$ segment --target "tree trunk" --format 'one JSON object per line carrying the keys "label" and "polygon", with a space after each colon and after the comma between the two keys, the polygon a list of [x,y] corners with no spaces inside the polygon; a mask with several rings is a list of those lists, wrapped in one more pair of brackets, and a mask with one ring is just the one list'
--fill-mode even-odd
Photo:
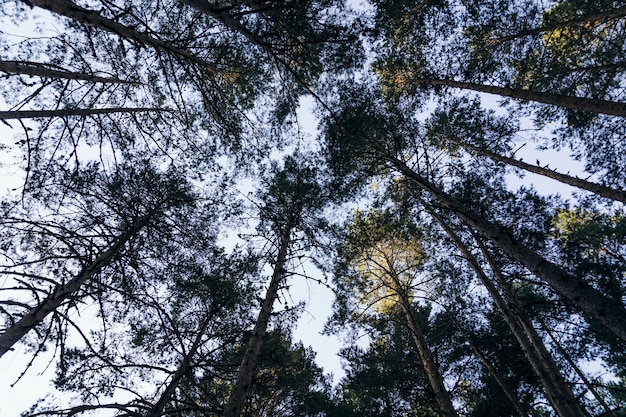
{"label": "tree trunk", "polygon": [[279,248],[271,280],[260,310],[255,326],[247,347],[242,361],[226,407],[222,416],[225,417],[239,417],[241,413],[246,399],[250,390],[256,371],[264,338],[272,311],[273,305],[278,296],[278,292],[281,284],[284,278],[284,268],[286,263],[288,251],[290,245],[291,225],[287,225],[280,238]]}
{"label": "tree trunk", "polygon": [[145,415],[147,417],[158,417],[162,416],[164,408],[169,401],[180,381],[189,371],[191,368],[191,362],[200,347],[202,339],[216,311],[210,311],[202,324],[191,347],[187,353],[182,352],[184,355],[179,366],[173,375],[165,390],[162,394],[159,399]]}
{"label": "tree trunk", "polygon": [[509,256],[523,265],[539,278],[547,283],[560,295],[582,311],[596,319],[619,337],[626,342],[626,310],[621,302],[609,298],[578,277],[570,274],[557,265],[547,260],[517,241],[507,231],[483,218],[412,170],[402,161],[393,156],[387,155],[379,155],[384,159],[388,160],[396,169],[410,179],[421,188],[430,193],[432,197],[446,208],[454,213],[465,223],[485,236]]}
{"label": "tree trunk", "polygon": [[0,71],[10,74],[37,76],[54,79],[60,79],[79,80],[102,83],[125,84],[141,84],[137,82],[121,80],[117,78],[103,77],[84,73],[67,71],[62,69],[54,69],[45,64],[25,61],[0,61]]}
{"label": "tree trunk", "polygon": [[214,72],[217,71],[214,65],[185,50],[177,48],[167,42],[153,37],[146,33],[140,32],[133,28],[121,24],[114,20],[102,16],[98,11],[86,9],[79,6],[69,0],[22,0],[24,3],[45,9],[59,15],[64,16],[77,22],[115,34],[130,41],[133,41],[145,46],[149,46],[159,51],[190,61],[199,65],[204,69]]}
{"label": "tree trunk", "polygon": [[[546,348],[542,340],[521,309],[519,304],[513,294],[509,294],[509,303],[504,299],[484,271],[474,256],[442,218],[431,209],[424,201],[420,202],[433,218],[438,222],[455,244],[463,256],[468,262],[489,293],[498,309],[522,348],[535,373],[539,379],[553,408],[560,417],[585,417],[583,412],[566,382],[563,378],[554,360]],[[494,275],[499,276],[499,270],[490,262]]]}
{"label": "tree trunk", "polygon": [[397,295],[408,326],[417,349],[425,373],[427,377],[439,409],[439,413],[441,417],[459,417],[453,406],[448,392],[445,387],[443,379],[419,324],[416,319],[413,310],[406,293],[390,261],[386,258],[387,268],[387,272],[391,279],[391,286],[393,290]]}
{"label": "tree trunk", "polygon": [[47,110],[30,110],[8,111],[0,111],[0,120],[23,119],[61,117],[66,117],[75,116],[82,117],[106,114],[119,113],[157,112],[169,112],[169,109],[149,108],[107,108],[103,109],[69,109]]}
{"label": "tree trunk", "polygon": [[622,6],[617,8],[593,14],[570,19],[564,21],[546,25],[530,29],[518,31],[517,33],[493,39],[487,39],[487,45],[496,45],[526,36],[537,35],[549,31],[570,26],[582,26],[587,23],[605,22],[609,20],[615,20],[620,19],[626,16],[626,6]]}
{"label": "tree trunk", "polygon": [[554,179],[558,181],[593,193],[620,202],[626,203],[626,191],[615,189],[574,177],[556,172],[547,168],[523,162],[514,158],[506,157],[485,149],[450,138],[444,138],[448,141],[455,144],[500,162],[523,169],[530,172],[550,178]]}
{"label": "tree trunk", "polygon": [[576,110],[617,116],[626,117],[626,103],[580,97],[570,96],[555,93],[541,92],[523,89],[516,89],[476,83],[459,81],[448,79],[425,78],[423,79],[411,79],[406,82],[419,84],[438,85],[470,90],[497,95],[558,106]]}
{"label": "tree trunk", "polygon": [[615,411],[611,409],[604,399],[594,387],[585,374],[575,362],[566,350],[557,339],[549,328],[543,321],[541,318],[539,321],[543,330],[550,338],[566,360],[587,387],[599,404],[603,407],[605,411],[602,415],[618,417]]}
{"label": "tree trunk", "polygon": [[489,373],[494,379],[507,398],[515,409],[519,417],[527,417],[527,413],[525,413],[516,397],[511,390],[506,382],[501,377],[489,359],[483,354],[475,343],[473,339],[462,327],[455,317],[451,317],[456,328],[458,329],[469,344],[471,348],[483,364]]}
{"label": "tree trunk", "polygon": [[90,279],[102,268],[109,264],[118,253],[132,237],[136,235],[149,221],[149,217],[145,217],[117,238],[116,242],[106,250],[102,252],[90,263],[84,267],[78,275],[65,284],[57,286],[53,292],[38,305],[32,309],[11,326],[4,331],[0,336],[0,357],[10,350],[14,344],[18,342],[25,334],[43,321],[48,315],[59,307],[64,302],[77,293],[84,283]]}

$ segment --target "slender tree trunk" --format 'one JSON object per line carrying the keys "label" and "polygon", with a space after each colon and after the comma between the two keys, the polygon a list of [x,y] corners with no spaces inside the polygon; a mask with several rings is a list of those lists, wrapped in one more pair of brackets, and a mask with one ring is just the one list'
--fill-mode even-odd
{"label": "slender tree trunk", "polygon": [[415,317],[413,310],[406,293],[394,268],[389,259],[386,259],[388,276],[391,278],[391,286],[393,290],[397,295],[408,326],[417,349],[424,370],[438,406],[440,416],[445,417],[459,417],[453,406],[448,392],[445,387],[444,382],[422,330]]}
{"label": "slender tree trunk", "polygon": [[141,84],[137,82],[122,80],[117,78],[96,76],[97,75],[69,71],[61,69],[54,69],[49,67],[49,65],[34,62],[22,61],[0,61],[0,71],[10,74],[27,75],[36,76],[54,79],[61,79],[78,80],[103,83],[124,84]]}
{"label": "slender tree trunk", "polygon": [[125,245],[131,239],[148,223],[149,217],[146,217],[117,238],[114,244],[106,250],[102,252],[90,263],[84,267],[79,274],[65,284],[57,286],[53,292],[0,335],[0,357],[10,350],[14,344],[18,342],[24,335],[43,321],[51,312],[55,311],[58,307],[77,293],[84,283],[93,277],[99,270],[108,265]]}
{"label": "slender tree trunk", "polygon": [[140,32],[133,28],[121,24],[114,20],[104,17],[97,11],[84,8],[77,5],[69,0],[21,0],[26,4],[39,7],[81,23],[108,32],[115,34],[130,41],[133,41],[145,46],[149,46],[159,51],[190,61],[199,65],[206,70],[213,71],[217,71],[214,65],[185,50],[177,48],[167,42],[154,37],[146,33]]}
{"label": "slender tree trunk", "polygon": [[250,391],[252,382],[254,378],[259,359],[264,338],[272,311],[273,305],[278,296],[280,286],[284,279],[284,269],[287,259],[288,250],[290,245],[290,239],[292,226],[287,224],[280,239],[279,248],[271,280],[260,310],[257,320],[242,361],[226,407],[224,410],[223,417],[239,417],[241,413],[246,399]]}
{"label": "slender tree trunk", "polygon": [[151,108],[107,108],[103,109],[69,109],[47,110],[31,110],[9,111],[0,111],[0,120],[21,119],[43,118],[58,117],[66,117],[75,116],[82,117],[107,114],[120,113],[156,112],[167,112],[172,111],[167,109]]}
{"label": "slender tree trunk", "polygon": [[540,317],[539,322],[542,328],[547,334],[569,364],[587,387],[599,404],[603,407],[605,411],[602,415],[609,415],[614,417],[618,417],[614,410],[612,410],[601,395],[597,391],[584,373],[557,339],[547,325],[546,325]]}
{"label": "slender tree trunk", "polygon": [[523,265],[539,278],[547,283],[561,296],[581,310],[597,320],[626,342],[626,310],[623,304],[606,296],[578,277],[570,274],[557,265],[547,260],[532,250],[515,240],[511,234],[482,217],[409,168],[404,162],[391,155],[379,155],[384,159],[388,160],[396,169],[410,179],[421,188],[430,193],[432,197],[446,208],[454,213],[465,223],[485,236],[509,256]]}
{"label": "slender tree trunk", "polygon": [[147,417],[159,417],[161,416],[166,405],[170,400],[181,379],[188,373],[191,368],[191,362],[200,347],[204,335],[216,311],[210,311],[204,321],[201,325],[194,341],[188,352],[183,357],[176,371],[173,375],[165,390],[161,395],[159,399],[145,415]]}
{"label": "slender tree trunk", "polygon": [[446,86],[498,95],[518,99],[531,101],[563,107],[570,109],[610,115],[626,117],[626,103],[605,100],[571,96],[561,94],[545,92],[540,92],[523,89],[516,89],[469,82],[457,81],[449,79],[427,78],[421,79],[411,79],[407,82],[411,83]]}
{"label": "slender tree trunk", "polygon": [[494,379],[507,398],[515,409],[519,417],[527,417],[527,413],[522,408],[519,402],[507,384],[502,378],[491,362],[480,350],[472,338],[462,327],[456,318],[452,317],[453,323],[467,341],[475,354],[483,364],[489,373]]}
{"label": "slender tree trunk", "polygon": [[448,141],[455,144],[500,162],[523,169],[530,172],[550,178],[554,179],[558,181],[593,193],[610,199],[626,203],[626,191],[611,188],[606,186],[563,174],[557,172],[537,165],[529,164],[513,158],[503,156],[491,151],[451,138],[444,138]]}
{"label": "slender tree trunk", "polygon": [[545,380],[545,387],[549,398],[557,413],[563,417],[572,416],[583,417],[585,413],[561,373],[553,357],[547,349],[543,340],[528,317],[511,286],[504,277],[501,270],[495,262],[484,244],[477,235],[473,235],[488,263],[499,285],[508,300],[506,304],[508,308],[520,324],[529,342],[528,349],[533,349],[533,355],[536,359],[536,363],[533,367],[540,379]]}
{"label": "slender tree trunk", "polygon": [[[556,364],[536,331],[521,309],[515,298],[510,298],[514,295],[509,293],[509,303],[502,297],[496,287],[487,276],[475,257],[443,219],[430,208],[425,202],[421,201],[422,205],[441,226],[453,241],[463,256],[468,262],[489,293],[501,314],[521,346],[535,373],[539,379],[553,408],[560,417],[584,417],[585,415],[566,382],[563,378]],[[492,269],[496,277],[499,272],[492,263]]]}
{"label": "slender tree trunk", "polygon": [[497,38],[487,40],[488,45],[496,45],[526,36],[537,35],[549,31],[561,28],[575,26],[581,26],[587,23],[594,23],[620,19],[626,16],[626,6],[616,8],[593,14],[570,19],[564,21],[546,25],[530,29],[518,31],[517,33]]}

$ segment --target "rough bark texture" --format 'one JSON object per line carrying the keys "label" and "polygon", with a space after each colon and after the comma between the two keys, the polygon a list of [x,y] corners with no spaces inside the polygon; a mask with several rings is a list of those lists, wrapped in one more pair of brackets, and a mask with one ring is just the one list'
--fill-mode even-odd
{"label": "rough bark texture", "polygon": [[121,235],[114,244],[100,254],[91,262],[82,269],[80,273],[64,285],[57,286],[54,291],[39,304],[33,308],[10,327],[5,330],[0,336],[0,357],[10,350],[14,344],[18,342],[25,334],[38,325],[52,312],[70,298],[77,293],[84,283],[93,277],[100,269],[109,264],[118,252],[124,247],[126,243],[142,229],[147,224],[148,218],[144,219]]}
{"label": "rough bark texture", "polygon": [[391,280],[391,287],[398,297],[399,301],[401,307],[420,357],[421,362],[425,373],[427,377],[438,407],[440,416],[445,417],[459,417],[453,406],[448,392],[445,387],[443,379],[419,324],[416,319],[413,310],[406,293],[394,268],[389,259],[386,259],[387,267],[387,272]]}
{"label": "rough bark texture", "polygon": [[120,36],[124,38],[169,54],[179,58],[186,59],[199,65],[206,70],[215,71],[215,67],[210,63],[187,51],[182,49],[176,48],[166,41],[158,39],[146,33],[140,32],[133,28],[124,25],[103,16],[97,11],[83,8],[68,0],[21,0],[27,4],[45,9],[59,15],[64,16],[73,20]]}
{"label": "rough bark texture", "polygon": [[425,78],[421,79],[412,79],[407,82],[412,83],[445,86],[481,92],[519,99],[531,101],[563,107],[570,109],[617,116],[626,117],[626,103],[617,102],[599,99],[593,99],[581,97],[569,96],[555,93],[541,92],[523,89],[519,89],[452,80],[450,79]]}
{"label": "rough bark texture", "polygon": [[264,338],[272,311],[273,305],[278,296],[278,292],[281,284],[284,278],[284,269],[290,243],[291,226],[287,226],[280,238],[280,244],[271,280],[264,299],[253,331],[248,344],[226,407],[222,416],[225,417],[239,417],[243,409],[244,404],[251,387],[252,382],[254,378],[259,359]]}
{"label": "rough bark texture", "polygon": [[52,68],[48,65],[40,63],[24,61],[0,61],[0,71],[10,74],[28,75],[54,79],[59,79],[78,80],[103,83],[124,84],[140,84],[136,82],[122,80],[115,78],[98,76],[91,74],[69,71],[62,69]]}
{"label": "rough bark texture", "polygon": [[455,244],[485,287],[520,345],[533,370],[539,379],[553,408],[560,417],[585,417],[584,413],[562,375],[555,362],[533,325],[524,313],[518,300],[500,273],[499,269],[493,262],[480,240],[476,239],[489,262],[493,272],[507,297],[506,301],[486,274],[473,254],[441,217],[422,201],[421,203],[434,219],[438,222]]}
{"label": "rough bark texture", "polygon": [[541,166],[526,163],[517,159],[503,156],[488,150],[450,138],[446,138],[446,140],[469,150],[488,157],[494,160],[523,169],[530,172],[554,179],[558,181],[593,193],[610,199],[626,203],[626,191],[614,189],[606,186],[581,179],[557,172]]}
{"label": "rough bark texture", "polygon": [[82,117],[107,114],[118,113],[158,112],[166,112],[171,110],[154,108],[107,108],[105,109],[70,109],[48,110],[31,110],[9,111],[0,111],[0,120],[23,119],[41,118],[60,117],[68,117],[75,116]]}
{"label": "rough bark texture", "polygon": [[454,213],[466,224],[486,237],[509,256],[523,265],[530,271],[553,288],[558,294],[578,308],[597,320],[626,342],[626,310],[621,302],[609,298],[578,277],[570,274],[557,265],[547,260],[532,250],[520,243],[506,231],[482,217],[409,168],[404,162],[390,155],[380,155],[387,160],[399,171],[421,188],[429,193],[437,201],[447,209]]}

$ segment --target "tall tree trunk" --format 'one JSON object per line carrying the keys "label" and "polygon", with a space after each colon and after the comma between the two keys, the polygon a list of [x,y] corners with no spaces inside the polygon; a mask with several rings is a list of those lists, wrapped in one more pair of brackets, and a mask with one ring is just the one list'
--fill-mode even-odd
{"label": "tall tree trunk", "polygon": [[209,311],[204,321],[201,325],[194,341],[188,352],[185,353],[176,371],[173,375],[166,388],[159,399],[145,415],[145,417],[160,417],[163,413],[164,408],[169,401],[182,378],[188,373],[191,368],[191,362],[200,347],[204,335],[217,310]]}
{"label": "tall tree trunk", "polygon": [[243,358],[226,407],[222,416],[225,417],[239,417],[241,413],[246,399],[250,391],[252,382],[254,378],[259,359],[264,338],[272,311],[273,305],[278,296],[280,286],[284,279],[284,274],[286,261],[291,239],[292,225],[288,224],[284,229],[281,236],[276,260],[271,280],[261,307],[258,317]]}
{"label": "tall tree trunk", "polygon": [[550,24],[531,29],[521,30],[514,34],[486,40],[489,46],[496,45],[527,36],[538,35],[544,32],[550,31],[561,28],[575,26],[582,26],[588,23],[594,24],[613,20],[621,19],[626,16],[626,6],[622,6],[617,8],[579,17],[568,19],[564,21]]}
{"label": "tall tree trunk", "polygon": [[522,408],[519,402],[507,384],[502,378],[491,362],[481,351],[476,344],[473,339],[463,328],[456,318],[452,317],[453,322],[455,326],[461,333],[465,339],[469,344],[471,348],[493,378],[515,409],[519,417],[527,417],[527,413]]}
{"label": "tall tree trunk", "polygon": [[580,378],[587,388],[598,402],[604,409],[605,411],[602,415],[618,417],[615,411],[611,409],[604,399],[594,387],[585,374],[576,363],[571,356],[554,335],[550,329],[540,317],[538,320],[543,330],[550,338],[568,363]]}
{"label": "tall tree trunk", "polygon": [[150,108],[125,108],[88,109],[69,109],[47,110],[30,110],[8,111],[0,111],[0,120],[23,119],[61,117],[65,117],[76,116],[81,117],[117,113],[159,112],[168,112],[172,111],[168,109]]}
{"label": "tall tree trunk", "polygon": [[97,76],[92,74],[68,71],[63,69],[52,68],[48,65],[40,63],[24,61],[8,61],[0,60],[0,71],[10,74],[37,76],[54,79],[61,79],[78,80],[103,83],[124,84],[129,84],[140,85],[138,82],[122,80],[117,78]]}
{"label": "tall tree trunk", "polygon": [[424,78],[420,79],[409,79],[407,83],[423,84],[444,86],[475,91],[498,95],[518,99],[531,101],[563,107],[570,109],[610,115],[617,116],[626,117],[626,103],[572,96],[554,93],[533,91],[524,89],[517,89],[469,82],[457,81],[449,79],[429,78]]}
{"label": "tall tree trunk", "polygon": [[0,357],[10,350],[14,344],[18,342],[25,334],[43,321],[48,315],[59,307],[63,303],[76,294],[85,282],[92,278],[100,269],[108,265],[126,244],[131,239],[147,224],[151,216],[147,216],[131,227],[120,236],[117,239],[109,248],[102,252],[91,262],[87,265],[83,267],[79,274],[65,284],[57,286],[52,293],[1,334],[0,335]]}
{"label": "tall tree trunk", "polygon": [[167,53],[176,57],[184,59],[197,64],[206,70],[214,72],[217,71],[214,65],[187,51],[176,47],[167,42],[154,37],[146,33],[140,32],[133,28],[121,24],[114,20],[104,17],[97,11],[84,8],[77,5],[69,0],[21,0],[26,4],[39,7],[81,23],[108,32],[115,34],[121,37],[145,46],[149,46],[159,51]]}
{"label": "tall tree trunk", "polygon": [[459,417],[453,406],[448,392],[445,387],[444,382],[434,358],[420,326],[416,319],[411,304],[396,272],[390,260],[386,258],[387,268],[387,272],[391,280],[391,287],[398,297],[399,302],[419,355],[425,373],[427,377],[435,398],[439,411],[440,417]]}
{"label": "tall tree trunk", "polygon": [[[553,408],[560,417],[584,417],[585,415],[566,382],[563,378],[553,358],[545,347],[543,341],[527,318],[513,294],[507,294],[509,302],[505,300],[495,286],[487,276],[475,257],[461,240],[439,215],[434,212],[425,202],[421,201],[422,205],[439,224],[453,241],[463,256],[470,265],[491,296],[496,306],[523,350],[535,373],[539,379]],[[490,262],[494,275],[498,276],[499,270]]]}
{"label": "tall tree trunk", "polygon": [[460,218],[465,223],[485,236],[509,256],[523,265],[539,278],[547,283],[560,295],[582,311],[596,319],[619,337],[626,342],[626,310],[623,304],[606,296],[578,277],[572,275],[557,265],[549,261],[517,241],[510,233],[485,219],[409,168],[406,163],[390,155],[379,155],[390,163],[400,172],[410,179],[418,186],[429,193],[437,201]]}
{"label": "tall tree trunk", "polygon": [[509,165],[517,167],[533,173],[557,180],[558,181],[593,193],[610,199],[626,203],[626,191],[615,189],[557,172],[537,165],[529,164],[513,158],[503,156],[488,150],[471,144],[465,143],[457,139],[446,137],[445,139],[450,142],[477,153],[488,157],[494,160],[505,163]]}

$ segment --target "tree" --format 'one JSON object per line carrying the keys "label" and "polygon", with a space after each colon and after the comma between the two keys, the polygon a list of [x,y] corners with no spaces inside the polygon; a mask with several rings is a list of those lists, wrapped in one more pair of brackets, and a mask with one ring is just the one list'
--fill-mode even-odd
{"label": "tree", "polygon": [[272,245],[271,254],[275,257],[272,261],[273,272],[255,324],[224,412],[224,417],[238,417],[242,412],[246,398],[252,386],[273,307],[280,290],[289,274],[289,261],[294,255],[294,238],[298,233],[306,235],[309,228],[308,221],[321,210],[326,200],[316,178],[317,172],[313,167],[299,166],[304,160],[302,155],[286,158],[283,169],[273,166],[273,177],[269,178],[265,189],[261,190],[261,201],[259,230],[267,233],[266,237]]}

